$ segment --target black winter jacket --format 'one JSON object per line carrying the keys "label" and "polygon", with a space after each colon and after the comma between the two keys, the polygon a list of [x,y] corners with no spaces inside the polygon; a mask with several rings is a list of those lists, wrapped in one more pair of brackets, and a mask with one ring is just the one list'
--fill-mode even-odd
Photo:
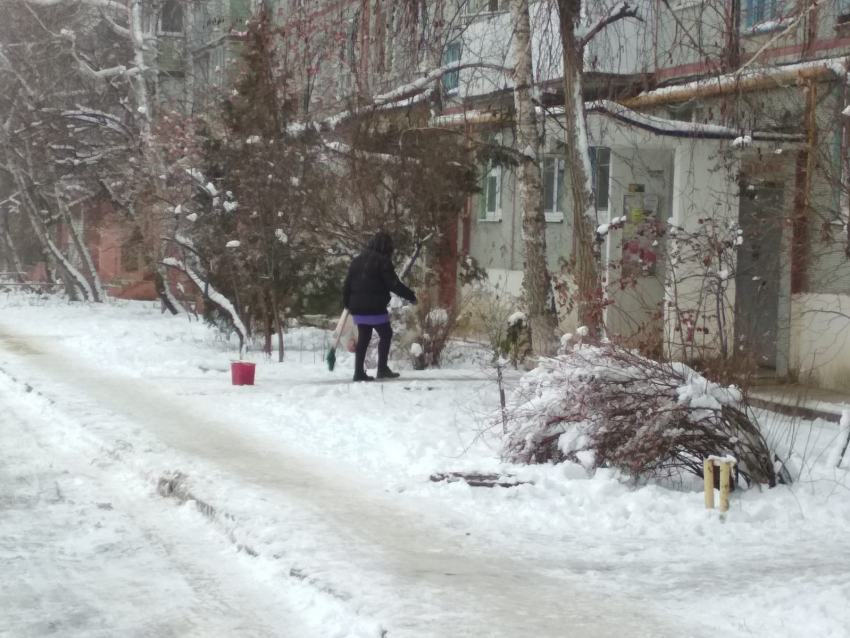
{"label": "black winter jacket", "polygon": [[387,312],[391,292],[411,302],[416,302],[416,297],[413,291],[401,282],[395,272],[391,259],[393,249],[392,240],[387,233],[378,233],[371,240],[365,250],[352,261],[344,285],[344,304],[352,315],[381,315]]}

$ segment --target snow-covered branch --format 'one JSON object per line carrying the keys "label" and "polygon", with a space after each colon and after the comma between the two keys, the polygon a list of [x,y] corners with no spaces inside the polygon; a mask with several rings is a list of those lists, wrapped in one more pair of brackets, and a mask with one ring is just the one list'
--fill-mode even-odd
{"label": "snow-covered branch", "polygon": [[74,153],[74,157],[65,157],[52,160],[54,164],[78,167],[79,166],[90,166],[99,163],[111,155],[126,152],[132,150],[130,146],[118,146],[104,149],[99,152],[87,154],[83,154],[74,149],[58,149],[51,147],[55,150],[69,150]]}
{"label": "snow-covered branch", "polygon": [[737,77],[743,73],[749,68],[769,49],[773,47],[778,39],[785,36],[788,30],[798,25],[804,17],[808,16],[813,11],[826,2],[823,0],[816,0],[803,9],[801,9],[798,14],[786,22],[781,19],[776,21],[776,25],[778,29],[777,33],[767,40],[733,75]]}
{"label": "snow-covered branch", "polygon": [[172,242],[196,256],[200,258],[200,254],[191,239],[184,236],[177,232],[174,237],[162,237],[163,241]]}
{"label": "snow-covered branch", "polygon": [[132,37],[129,29],[121,26],[114,21],[107,11],[101,9],[101,15],[110,26],[115,33],[120,36],[127,38]]}
{"label": "snow-covered branch", "polygon": [[127,6],[118,2],[111,0],[26,0],[28,4],[38,6],[54,6],[62,4],[81,4],[92,7],[111,11],[127,13]]}
{"label": "snow-covered branch", "polygon": [[[384,162],[397,163],[402,160],[402,156],[380,153],[375,153],[352,148],[351,146],[341,142],[323,140],[323,147],[341,155],[350,156],[354,156],[363,160],[373,159]],[[410,158],[410,161],[419,162],[414,158]]]}
{"label": "snow-covered branch", "polygon": [[580,37],[579,44],[582,48],[595,37],[600,32],[610,25],[620,20],[628,18],[633,18],[642,21],[636,8],[631,7],[628,2],[624,0],[613,7],[595,23],[584,29],[582,33],[575,34]]}
{"label": "snow-covered branch", "polygon": [[133,135],[120,119],[110,114],[98,110],[88,109],[77,105],[77,110],[70,110],[62,112],[61,115],[64,118],[75,120],[91,126],[101,126],[117,132],[132,140]]}
{"label": "snow-covered branch", "polygon": [[190,176],[198,188],[213,199],[219,195],[218,191],[214,185],[206,180],[200,170],[195,168],[190,168],[188,169],[184,169],[186,173]]}
{"label": "snow-covered branch", "polygon": [[166,266],[182,272],[189,277],[205,298],[214,303],[229,315],[234,327],[240,338],[240,349],[247,335],[247,331],[234,306],[229,300],[216,290],[183,262],[175,258],[168,257],[162,260],[162,264]]}
{"label": "snow-covered branch", "polygon": [[400,101],[421,93],[430,85],[443,78],[447,74],[473,68],[497,71],[510,77],[514,75],[514,70],[500,65],[482,62],[466,62],[456,61],[440,67],[431,71],[424,76],[410,83],[397,88],[389,92],[375,97],[373,101],[375,106],[379,106]]}
{"label": "snow-covered branch", "polygon": [[297,122],[289,125],[287,129],[290,134],[298,134],[312,128],[320,130],[326,128],[333,130],[342,121],[368,112],[374,109],[398,104],[426,92],[430,86],[448,74],[474,68],[496,71],[513,78],[514,70],[501,65],[483,62],[469,62],[455,61],[435,69],[418,79],[414,81],[372,98],[372,105],[350,111],[345,111],[312,124],[305,122]]}
{"label": "snow-covered branch", "polygon": [[408,275],[418,258],[424,245],[433,237],[435,233],[431,232],[423,238],[416,242],[415,248],[412,254],[408,257],[399,274],[399,277],[403,279]]}

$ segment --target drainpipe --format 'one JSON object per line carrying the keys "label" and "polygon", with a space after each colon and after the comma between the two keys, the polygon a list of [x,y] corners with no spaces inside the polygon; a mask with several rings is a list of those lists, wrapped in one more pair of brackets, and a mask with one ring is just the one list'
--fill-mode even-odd
{"label": "drainpipe", "polygon": [[[462,220],[462,230],[463,234],[462,239],[462,250],[465,256],[469,256],[471,249],[471,229],[472,207],[472,194],[467,196],[465,213]],[[471,149],[471,124],[466,124],[465,128],[466,132],[466,140],[467,150]]]}
{"label": "drainpipe", "polygon": [[817,84],[810,79],[807,84],[808,85],[807,124],[808,148],[808,153],[806,173],[805,196],[806,216],[810,217],[812,184],[815,167],[817,140],[816,114],[817,102]]}
{"label": "drainpipe", "polygon": [[517,196],[516,198],[517,188],[516,186],[517,182],[516,173],[513,171],[511,172],[512,178],[511,182],[512,196],[511,234],[510,253],[510,270],[513,270],[515,265],[515,252],[516,218],[516,204]]}

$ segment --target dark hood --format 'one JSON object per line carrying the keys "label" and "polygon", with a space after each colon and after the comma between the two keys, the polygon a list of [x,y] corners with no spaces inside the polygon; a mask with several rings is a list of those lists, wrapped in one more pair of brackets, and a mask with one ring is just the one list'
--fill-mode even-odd
{"label": "dark hood", "polygon": [[374,252],[390,257],[394,251],[393,241],[390,235],[385,232],[379,232],[373,236],[367,245],[366,250]]}

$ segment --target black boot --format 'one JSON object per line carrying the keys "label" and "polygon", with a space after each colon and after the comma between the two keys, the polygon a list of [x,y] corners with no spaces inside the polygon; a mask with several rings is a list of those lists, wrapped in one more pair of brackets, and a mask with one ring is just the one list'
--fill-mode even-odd
{"label": "black boot", "polygon": [[364,371],[356,371],[353,378],[353,382],[367,382],[374,381],[374,377],[370,376]]}
{"label": "black boot", "polygon": [[377,379],[392,379],[399,378],[401,374],[393,372],[388,366],[378,367],[377,375]]}

